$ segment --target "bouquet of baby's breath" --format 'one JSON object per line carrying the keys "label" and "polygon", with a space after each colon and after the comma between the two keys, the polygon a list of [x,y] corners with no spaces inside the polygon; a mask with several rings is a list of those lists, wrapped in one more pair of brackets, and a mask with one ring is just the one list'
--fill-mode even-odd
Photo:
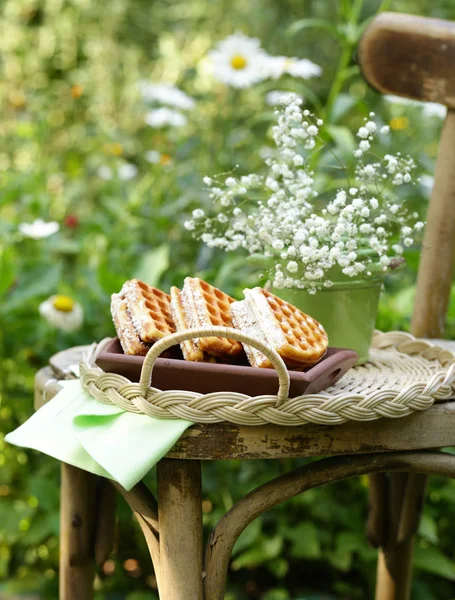
{"label": "bouquet of baby's breath", "polygon": [[218,247],[228,251],[245,250],[251,255],[260,255],[267,260],[270,280],[276,288],[299,288],[314,292],[319,288],[332,286],[334,274],[352,278],[372,278],[382,276],[403,253],[404,247],[413,245],[413,233],[424,228],[416,213],[410,213],[393,192],[395,187],[414,183],[416,165],[412,158],[400,154],[377,156],[373,147],[378,136],[389,135],[389,127],[377,128],[373,112],[356,134],[360,142],[354,152],[355,166],[350,174],[346,173],[346,187],[337,191],[325,202],[321,202],[315,189],[314,173],[310,166],[312,153],[316,148],[323,121],[301,107],[302,101],[296,96],[286,96],[276,111],[277,123],[273,128],[273,137],[276,149],[273,155],[264,159],[266,170],[264,174],[251,174],[237,178],[231,175],[218,184],[219,178],[204,177],[216,212],[215,216],[207,216],[202,208],[195,209],[190,220],[184,226],[210,247]]}

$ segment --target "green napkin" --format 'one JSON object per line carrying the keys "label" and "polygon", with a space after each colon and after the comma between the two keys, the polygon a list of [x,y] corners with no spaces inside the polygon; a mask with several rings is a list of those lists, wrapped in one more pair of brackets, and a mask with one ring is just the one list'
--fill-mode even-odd
{"label": "green napkin", "polygon": [[6,436],[5,441],[12,444],[38,450],[62,461],[85,470],[117,481],[127,490],[131,489],[172,447],[192,422],[183,420],[163,420],[126,412],[114,406],[100,403],[83,390],[79,380],[60,381],[63,389],[20,427]]}

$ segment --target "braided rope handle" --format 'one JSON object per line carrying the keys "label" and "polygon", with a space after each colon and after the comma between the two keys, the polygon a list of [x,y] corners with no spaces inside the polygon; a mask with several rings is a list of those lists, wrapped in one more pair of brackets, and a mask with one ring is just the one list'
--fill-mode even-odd
{"label": "braided rope handle", "polygon": [[172,334],[165,337],[154,344],[148,352],[144,360],[139,383],[142,395],[147,397],[147,392],[152,384],[152,374],[156,359],[160,356],[160,354],[172,346],[184,341],[204,337],[222,337],[245,343],[254,347],[260,351],[270,360],[278,375],[279,383],[276,406],[278,406],[287,399],[289,393],[290,381],[288,370],[283,360],[275,350],[255,338],[236,329],[219,326],[189,329],[185,331]]}

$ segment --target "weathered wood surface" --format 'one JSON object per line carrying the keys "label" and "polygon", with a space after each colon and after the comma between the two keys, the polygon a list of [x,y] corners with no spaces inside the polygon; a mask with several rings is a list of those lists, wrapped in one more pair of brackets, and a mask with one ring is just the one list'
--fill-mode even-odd
{"label": "weathered wood surface", "polygon": [[[283,427],[268,425],[258,427],[238,426],[227,423],[204,425],[195,425],[188,429],[168,454],[167,458],[184,458],[201,460],[267,458],[325,456],[348,453],[352,454],[423,449],[455,445],[455,402],[438,403],[429,410],[398,420],[386,419],[363,423],[350,422],[337,426],[329,426],[310,424],[297,427]],[[46,368],[40,371],[36,378],[36,409],[50,399],[59,390],[57,382],[46,383],[50,379],[61,377],[69,364],[74,364],[82,349],[77,349],[58,354],[59,373]],[[438,344],[453,350],[455,342],[438,340]],[[57,360],[53,360],[53,364],[57,365]],[[46,394],[42,395],[45,387]]]}
{"label": "weathered wood surface", "polygon": [[[205,600],[223,600],[228,566],[232,549],[239,536],[251,522],[266,511],[286,500],[309,489],[350,477],[371,473],[391,471],[438,475],[455,478],[455,456],[433,452],[415,452],[413,453],[397,453],[327,458],[299,468],[278,477],[254,490],[237,502],[219,522],[213,530],[207,545],[205,563]],[[381,600],[405,600],[406,596],[395,595],[381,598]],[[397,479],[405,485],[405,475]],[[399,529],[395,520],[392,524],[394,529]]]}
{"label": "weathered wood surface", "polygon": [[[415,336],[435,338],[443,335],[455,262],[455,158],[453,144],[455,136],[455,80],[452,66],[455,60],[455,22],[391,13],[385,13],[375,18],[365,32],[359,46],[359,63],[365,79],[380,92],[446,104],[448,111],[442,133],[435,172],[435,182],[427,215],[427,221],[418,276],[416,298],[410,330]],[[425,486],[425,477],[403,474],[392,474],[390,480],[370,478],[370,516],[367,533],[370,540],[381,545],[378,562],[376,600],[408,600],[410,596],[414,534],[418,527]],[[438,431],[431,430],[431,435],[438,440]],[[382,526],[385,519],[389,526],[387,533]],[[407,426],[404,434],[407,442],[409,430]]]}
{"label": "weathered wood surface", "polygon": [[97,477],[87,472],[66,464],[62,463],[61,468],[60,542],[59,600],[90,600],[93,596],[95,529],[96,491]]}
{"label": "weathered wood surface", "polygon": [[109,480],[100,477],[97,482],[96,497],[95,532],[95,546],[94,550],[95,564],[98,566],[102,566],[109,556],[113,549],[115,540],[116,526],[116,493]]}
{"label": "weathered wood surface", "polygon": [[323,456],[423,449],[455,445],[455,402],[439,403],[426,411],[400,419],[383,419],[365,423],[350,422],[337,426],[309,424],[297,427],[282,427],[271,425],[257,427],[239,426],[225,423],[206,425],[195,425],[188,429],[167,455],[170,458],[210,459],[245,459]]}
{"label": "weathered wood surface", "polygon": [[160,590],[160,600],[203,600],[203,545],[201,479],[201,466],[199,461],[174,461],[163,459],[157,464],[158,498],[160,537],[161,583]]}
{"label": "weathered wood surface", "polygon": [[455,131],[455,81],[453,75],[453,65],[455,61],[455,23],[437,19],[392,13],[383,13],[374,19],[365,32],[359,46],[359,61],[363,75],[368,82],[380,92],[400,95],[420,100],[442,103],[449,107],[441,138],[435,172],[435,182],[428,211],[421,261],[418,276],[416,300],[412,321],[411,333],[419,337],[442,337],[455,262],[455,156],[453,146]]}
{"label": "weathered wood surface", "polygon": [[[416,297],[411,326],[412,333],[417,336],[437,337],[443,335],[454,269],[455,257],[455,150],[454,146],[455,132],[455,110],[449,110],[443,128],[436,165],[435,176],[435,181],[428,210],[423,246],[418,275]],[[455,34],[453,38],[455,44]]]}
{"label": "weathered wood surface", "polygon": [[391,473],[388,486],[389,494],[387,501],[387,512],[390,517],[384,521],[388,528],[387,537],[381,544],[378,557],[376,589],[376,600],[406,600],[410,598],[411,588],[412,564],[415,536],[419,525],[423,504],[427,476],[419,473]]}
{"label": "weathered wood surface", "polygon": [[423,101],[437,102],[455,109],[455,79],[452,74],[455,57],[455,22],[419,16],[384,12],[374,19],[365,32],[359,44],[358,55],[362,75],[373,87],[382,93],[399,95]]}
{"label": "weathered wood surface", "polygon": [[143,482],[136,484],[130,491],[126,491],[118,482],[111,482],[115,489],[121,494],[132,510],[140,526],[147,544],[153,564],[158,587],[160,590],[161,584],[161,572],[160,551],[158,527],[158,509],[156,500],[153,495]]}

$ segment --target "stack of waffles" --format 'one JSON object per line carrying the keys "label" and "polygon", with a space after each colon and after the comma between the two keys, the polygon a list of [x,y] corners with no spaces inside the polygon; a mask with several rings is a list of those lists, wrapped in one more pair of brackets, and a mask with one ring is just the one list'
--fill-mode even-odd
{"label": "stack of waffles", "polygon": [[[261,341],[276,350],[290,369],[301,370],[318,362],[326,352],[328,344],[327,335],[322,325],[298,309],[262,288],[244,289],[244,300],[237,301],[222,291],[200,279],[187,277],[182,288],[172,287],[169,295],[136,279],[126,282],[119,293],[112,295],[111,310],[118,337],[126,355],[145,355],[153,343],[171,333],[195,328],[217,326],[234,327]],[[271,363],[261,352],[250,346],[236,341],[217,337],[208,337],[185,341],[180,344],[184,359],[189,361],[226,363],[238,361],[245,352],[251,367],[272,368]]]}

